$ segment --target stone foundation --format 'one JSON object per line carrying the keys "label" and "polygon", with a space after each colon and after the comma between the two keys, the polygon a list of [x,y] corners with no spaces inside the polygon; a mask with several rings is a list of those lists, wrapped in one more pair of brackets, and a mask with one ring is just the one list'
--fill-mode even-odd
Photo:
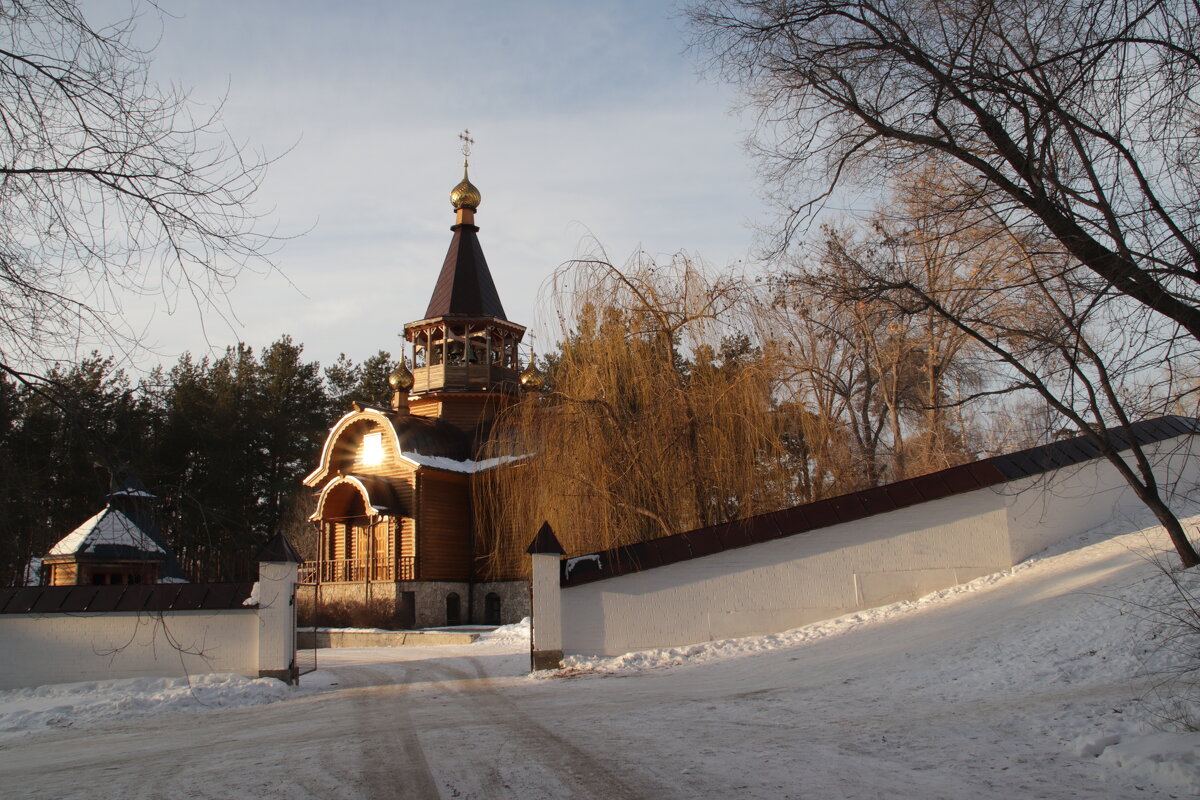
{"label": "stone foundation", "polygon": [[[500,581],[476,583],[441,581],[405,581],[390,583],[325,583],[297,594],[298,612],[302,626],[339,627],[371,627],[396,629],[443,627],[452,624],[488,624],[489,595],[493,595],[492,604],[499,603],[499,624],[515,623],[530,614],[529,585],[527,581]],[[458,597],[458,620],[449,619],[451,594]]]}
{"label": "stone foundation", "polygon": [[530,583],[524,580],[484,582],[475,584],[473,601],[472,616],[474,624],[489,624],[486,613],[487,595],[494,592],[500,600],[500,617],[499,624],[511,624],[531,615],[530,604]]}
{"label": "stone foundation", "polygon": [[558,669],[562,667],[563,653],[561,650],[536,650],[531,652],[531,668],[533,671]]}
{"label": "stone foundation", "polygon": [[451,633],[438,631],[424,632],[400,631],[384,631],[304,630],[297,630],[297,647],[304,649],[322,648],[428,646],[464,645],[473,643],[480,636],[476,633]]}

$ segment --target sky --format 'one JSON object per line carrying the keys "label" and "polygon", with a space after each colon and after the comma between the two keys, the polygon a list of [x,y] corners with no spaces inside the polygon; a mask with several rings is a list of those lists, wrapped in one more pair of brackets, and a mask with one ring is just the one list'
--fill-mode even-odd
{"label": "sky", "polygon": [[[235,141],[275,159],[255,207],[287,239],[273,257],[277,272],[244,275],[228,299],[236,319],[200,314],[189,303],[152,297],[125,304],[132,322],[146,331],[144,366],[172,362],[184,351],[205,355],[241,340],[259,349],[286,333],[305,346],[305,356],[327,365],[343,352],[358,362],[383,348],[397,354],[403,323],[421,319],[450,240],[454,215],[447,196],[462,174],[459,133],[468,128],[475,141],[469,175],[483,196],[475,222],[508,318],[546,335],[537,300],[543,283],[564,261],[602,249],[614,263],[623,263],[640,249],[659,259],[684,251],[717,267],[740,261],[754,268],[755,228],[771,216],[743,143],[752,121],[735,111],[737,92],[700,73],[701,55],[687,51],[681,7],[674,3],[603,0],[584,4],[531,0],[511,2],[253,2],[161,0],[162,15],[143,9],[138,36],[156,42],[151,78],[189,89],[195,102],[212,107],[224,98],[222,117]],[[99,15],[127,11],[127,3],[96,1],[84,5]]]}

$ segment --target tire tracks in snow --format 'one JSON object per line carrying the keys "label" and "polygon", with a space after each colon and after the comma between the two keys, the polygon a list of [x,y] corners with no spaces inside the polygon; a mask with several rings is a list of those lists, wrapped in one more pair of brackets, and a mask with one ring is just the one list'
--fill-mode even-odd
{"label": "tire tracks in snow", "polygon": [[[518,704],[504,695],[475,659],[465,658],[472,672],[451,666],[444,661],[428,662],[421,666],[444,678],[436,685],[455,692],[455,697],[476,719],[477,724],[501,734],[503,741],[515,751],[514,755],[524,764],[539,763],[561,786],[505,786],[496,765],[489,766],[486,797],[502,797],[506,787],[514,797],[549,796],[566,796],[604,800],[633,800],[647,796],[662,796],[662,792],[652,790],[636,791],[628,785],[611,769],[584,749],[550,730],[530,715]],[[449,780],[441,783],[451,797],[471,796],[472,792],[462,790]],[[477,761],[475,767],[484,766]]]}
{"label": "tire tracks in snow", "polygon": [[[410,700],[415,694],[407,684],[407,679],[413,671],[403,665],[400,677],[389,671],[362,666],[350,668],[332,670],[342,681],[361,688],[346,688],[345,695],[352,707],[351,723],[361,759],[354,779],[360,790],[356,795],[367,798],[412,798],[416,800],[436,800],[441,796],[418,736],[419,729],[410,716]],[[344,772],[346,764],[330,764]]]}

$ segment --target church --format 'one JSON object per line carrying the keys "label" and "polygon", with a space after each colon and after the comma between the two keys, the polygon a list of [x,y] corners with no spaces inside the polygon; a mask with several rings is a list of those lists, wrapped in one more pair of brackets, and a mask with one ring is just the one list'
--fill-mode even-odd
{"label": "church", "polygon": [[318,467],[303,480],[316,494],[316,509],[311,518],[319,530],[318,558],[301,569],[301,581],[314,586],[318,608],[364,608],[390,627],[427,627],[474,623],[499,624],[517,621],[529,613],[528,583],[521,574],[484,569],[476,551],[484,524],[474,513],[472,495],[477,477],[489,470],[511,468],[520,456],[480,460],[478,451],[497,413],[516,400],[524,383],[535,385],[538,377],[532,366],[521,373],[518,351],[526,328],[507,319],[480,244],[475,218],[482,196],[469,179],[465,162],[463,179],[449,194],[455,215],[450,245],[423,318],[404,325],[407,358],[388,379],[395,393],[387,406],[358,403],[332,426],[322,449]]}

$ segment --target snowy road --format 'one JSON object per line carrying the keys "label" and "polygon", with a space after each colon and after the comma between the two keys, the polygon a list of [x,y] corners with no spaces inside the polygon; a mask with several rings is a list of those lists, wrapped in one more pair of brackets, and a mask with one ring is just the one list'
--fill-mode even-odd
{"label": "snowy road", "polygon": [[1186,756],[1173,789],[1168,775],[1093,756],[1120,736],[1146,732],[1138,661],[1159,657],[1139,644],[1125,596],[1140,597],[1156,572],[1130,549],[1139,539],[1125,536],[1065,552],[963,592],[776,637],[687,651],[686,664],[658,669],[643,666],[680,659],[670,650],[594,666],[609,673],[534,679],[523,674],[528,662],[520,642],[494,642],[461,647],[322,651],[322,670],[309,678],[316,691],[269,705],[42,731],[0,740],[0,794],[7,798],[536,798],[563,797],[602,798],[1156,798],[1191,796],[1200,784],[1200,761],[1190,773]]}
{"label": "snowy road", "polygon": [[[322,676],[336,680],[338,689],[268,706],[193,715],[172,715],[118,725],[62,731],[49,736],[34,736],[0,745],[0,793],[5,797],[71,798],[78,797],[189,798],[272,797],[366,798],[479,796],[631,798],[645,796],[624,786],[620,773],[534,720],[488,677],[489,670],[520,676],[529,656],[509,649],[496,655],[445,657],[435,649],[357,650],[328,653]],[[381,655],[412,660],[374,661]]]}

